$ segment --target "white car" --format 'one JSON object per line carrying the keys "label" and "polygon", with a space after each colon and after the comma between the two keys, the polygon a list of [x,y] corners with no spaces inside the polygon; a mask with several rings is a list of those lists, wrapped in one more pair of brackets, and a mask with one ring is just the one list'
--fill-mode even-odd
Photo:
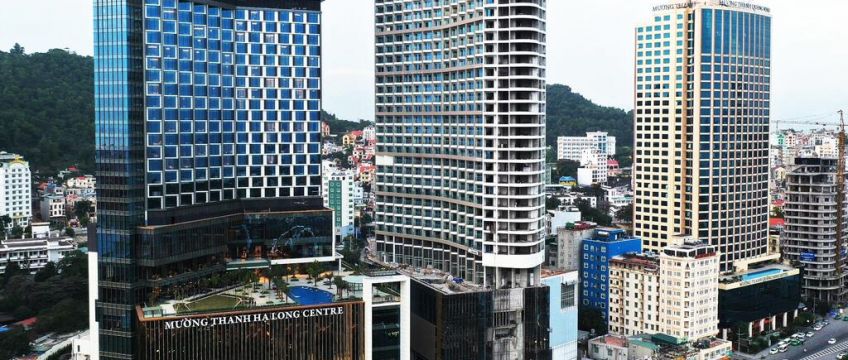
{"label": "white car", "polygon": [[831,338],[828,340],[828,344],[832,345],[836,343],[836,339],[835,338]]}
{"label": "white car", "polygon": [[807,332],[806,335],[806,337],[813,337],[815,333],[813,332]]}
{"label": "white car", "polygon": [[777,354],[779,351],[777,347],[773,347],[775,348],[771,348],[769,351],[770,354]]}

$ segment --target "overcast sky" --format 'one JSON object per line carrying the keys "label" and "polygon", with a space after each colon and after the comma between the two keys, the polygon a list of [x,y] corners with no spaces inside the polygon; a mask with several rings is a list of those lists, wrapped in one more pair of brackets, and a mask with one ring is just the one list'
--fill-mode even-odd
{"label": "overcast sky", "polygon": [[[772,120],[782,120],[834,112],[840,108],[848,109],[848,31],[843,18],[848,11],[848,0],[760,0],[759,4],[771,7],[773,18]],[[664,0],[548,0],[548,83],[565,83],[596,103],[628,109],[632,108],[633,66],[633,30],[636,25],[650,18],[650,8]],[[346,119],[373,119],[373,0],[324,0],[323,64],[324,108]],[[17,41],[30,52],[38,52],[53,48],[66,48],[81,54],[92,55],[92,0],[54,0],[20,1],[3,0],[0,6],[0,49],[9,49]]]}

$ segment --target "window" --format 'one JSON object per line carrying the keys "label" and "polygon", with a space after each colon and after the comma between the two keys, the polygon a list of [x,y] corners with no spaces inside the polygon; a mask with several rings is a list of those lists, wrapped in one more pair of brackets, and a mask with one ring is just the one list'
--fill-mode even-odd
{"label": "window", "polygon": [[575,298],[576,284],[574,283],[561,284],[561,308],[563,309],[575,306]]}

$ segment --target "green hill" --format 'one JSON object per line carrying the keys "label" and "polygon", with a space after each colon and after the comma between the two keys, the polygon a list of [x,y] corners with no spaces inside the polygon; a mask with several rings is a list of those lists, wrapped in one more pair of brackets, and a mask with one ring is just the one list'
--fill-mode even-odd
{"label": "green hill", "polygon": [[[94,172],[93,61],[91,57],[56,49],[43,53],[25,54],[22,48],[16,48],[6,52],[0,51],[0,150],[19,153],[29,161],[34,170],[50,174],[74,164],[85,172]],[[556,136],[579,136],[588,131],[605,130],[618,139],[618,148],[627,153],[633,137],[632,114],[616,108],[597,105],[572,90],[567,85],[548,85],[547,102],[547,143],[555,148]],[[333,114],[323,111],[322,118],[329,123],[332,133],[340,134],[361,128],[372,122],[340,120]]]}
{"label": "green hill", "polygon": [[607,131],[611,135],[616,137],[618,147],[632,147],[633,132],[632,113],[617,108],[598,105],[572,90],[570,86],[555,84],[547,87],[547,144],[555,148],[557,136],[581,136],[590,131]]}
{"label": "green hill", "polygon": [[24,156],[34,170],[49,173],[74,165],[87,172],[94,171],[93,76],[93,58],[55,49],[45,53],[25,54],[23,48],[17,47],[7,52],[0,51],[0,150],[18,153]]}

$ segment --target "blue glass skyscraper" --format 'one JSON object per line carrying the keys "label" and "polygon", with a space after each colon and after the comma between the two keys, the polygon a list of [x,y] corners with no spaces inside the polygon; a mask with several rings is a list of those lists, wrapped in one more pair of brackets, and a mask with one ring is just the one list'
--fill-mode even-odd
{"label": "blue glass skyscraper", "polygon": [[[321,208],[320,195],[321,24],[320,0],[220,0],[216,1],[142,0],[94,0],[96,143],[99,205],[96,244],[98,253],[97,316],[102,359],[125,359],[134,357],[135,307],[157,297],[196,286],[189,281],[235,266],[232,258],[246,263],[252,258],[288,260],[332,257],[332,233],[327,239],[316,230],[308,246],[288,248],[283,254],[275,247],[261,247],[271,225],[265,217],[229,217],[261,210],[268,212]],[[310,220],[316,229],[324,227],[321,217]]]}

